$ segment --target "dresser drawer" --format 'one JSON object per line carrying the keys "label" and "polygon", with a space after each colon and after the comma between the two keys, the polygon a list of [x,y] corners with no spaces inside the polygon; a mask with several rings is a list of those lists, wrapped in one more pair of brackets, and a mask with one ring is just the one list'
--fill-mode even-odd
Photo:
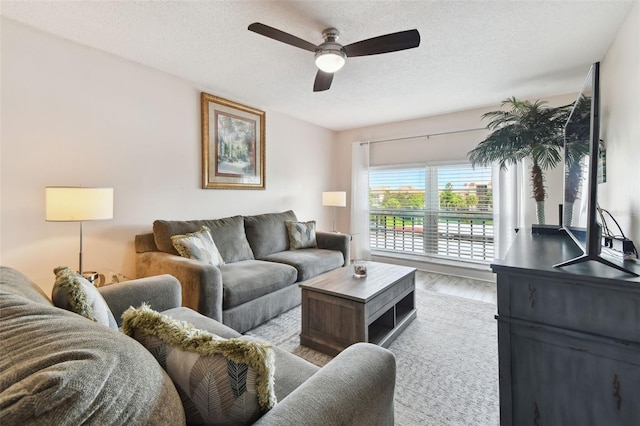
{"label": "dresser drawer", "polygon": [[[510,352],[513,406],[518,408],[513,413],[512,425],[570,425],[591,426],[614,425],[640,425],[640,408],[636,397],[640,391],[640,353],[638,349],[612,343],[607,339],[591,339],[589,335],[537,327],[524,323],[512,323],[511,328],[511,339]],[[576,397],[580,394],[587,397]]]}
{"label": "dresser drawer", "polygon": [[613,290],[607,286],[574,282],[565,279],[557,280],[522,274],[500,274],[498,281],[498,292],[508,296],[499,301],[498,314],[563,328],[635,342],[640,342],[640,291]]}

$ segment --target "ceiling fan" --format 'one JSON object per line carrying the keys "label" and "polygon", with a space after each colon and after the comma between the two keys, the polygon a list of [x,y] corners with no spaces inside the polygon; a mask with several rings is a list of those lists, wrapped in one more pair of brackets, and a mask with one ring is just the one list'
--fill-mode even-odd
{"label": "ceiling fan", "polygon": [[388,34],[364,40],[344,46],[336,42],[340,33],[334,28],[325,29],[322,34],[325,41],[318,46],[292,35],[272,27],[259,23],[253,23],[247,28],[249,30],[281,42],[315,53],[315,63],[319,69],[314,82],[313,92],[324,91],[330,88],[334,73],[342,68],[345,63],[347,57],[367,56],[404,50],[418,47],[420,43],[420,33],[415,29]]}

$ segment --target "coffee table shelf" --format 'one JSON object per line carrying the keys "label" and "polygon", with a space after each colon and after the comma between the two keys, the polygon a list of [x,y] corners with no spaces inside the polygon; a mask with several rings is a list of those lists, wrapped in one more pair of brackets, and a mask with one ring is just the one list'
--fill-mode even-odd
{"label": "coffee table shelf", "polygon": [[415,300],[415,268],[372,262],[368,262],[368,273],[366,278],[354,278],[352,267],[340,268],[300,284],[302,291],[302,331],[300,337],[301,344],[331,355],[335,355],[348,346],[357,342],[368,342],[387,347],[408,325],[416,317]]}

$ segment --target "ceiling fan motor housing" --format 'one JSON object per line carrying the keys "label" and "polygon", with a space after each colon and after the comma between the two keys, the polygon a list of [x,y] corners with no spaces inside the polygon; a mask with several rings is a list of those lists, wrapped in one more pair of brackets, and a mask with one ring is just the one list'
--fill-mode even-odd
{"label": "ceiling fan motor housing", "polygon": [[325,42],[318,46],[315,53],[315,60],[316,64],[322,71],[329,72],[334,72],[339,70],[344,65],[347,56],[343,46],[336,42],[339,36],[338,30],[334,28],[328,28],[323,31],[323,37]]}

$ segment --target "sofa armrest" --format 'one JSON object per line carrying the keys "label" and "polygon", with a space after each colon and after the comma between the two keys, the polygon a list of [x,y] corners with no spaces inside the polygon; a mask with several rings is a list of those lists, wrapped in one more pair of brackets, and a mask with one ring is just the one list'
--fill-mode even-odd
{"label": "sofa armrest", "polygon": [[144,302],[149,304],[153,310],[162,311],[181,306],[182,299],[180,283],[176,278],[170,275],[161,275],[151,277],[132,280],[101,287],[98,289],[111,310],[119,326],[123,325],[122,324],[121,314],[131,306],[138,307]]}
{"label": "sofa armrest", "polygon": [[260,425],[394,425],[394,396],[396,372],[395,357],[389,350],[367,343],[357,343],[347,348],[261,417],[255,424]]}
{"label": "sofa armrest", "polygon": [[343,267],[350,263],[350,246],[351,236],[347,234],[328,232],[316,232],[316,239],[318,248],[341,251],[343,253],[344,261]]}
{"label": "sofa armrest", "polygon": [[217,321],[222,322],[223,291],[222,282],[222,276],[219,268],[202,262],[162,252],[151,251],[153,252],[136,253],[137,276],[142,277],[164,274],[170,274],[178,279],[182,287],[182,305],[190,308]]}

